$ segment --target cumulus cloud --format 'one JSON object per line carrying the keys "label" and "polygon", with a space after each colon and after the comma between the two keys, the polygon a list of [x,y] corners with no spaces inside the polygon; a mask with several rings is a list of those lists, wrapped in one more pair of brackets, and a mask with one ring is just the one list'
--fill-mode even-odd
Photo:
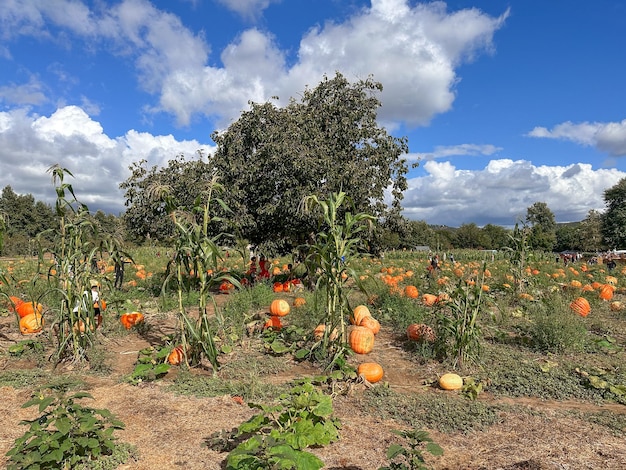
{"label": "cumulus cloud", "polygon": [[[264,101],[278,95],[284,103],[308,86],[316,86],[325,74],[331,76],[339,69],[350,80],[372,76],[383,84],[381,119],[391,123],[405,122],[412,126],[427,124],[434,115],[448,111],[455,98],[455,86],[459,79],[455,71],[458,66],[492,49],[492,37],[508,17],[508,10],[498,17],[492,17],[474,8],[448,12],[443,1],[412,5],[408,0],[372,0],[370,8],[364,8],[343,23],[330,22],[312,29],[302,38],[294,59],[278,48],[271,34],[255,29],[244,31],[220,53],[221,64],[217,64],[204,37],[187,29],[175,15],[158,9],[147,0],[125,0],[111,8],[90,10],[80,2],[65,0],[50,2],[29,0],[20,8],[12,4],[0,13],[0,20],[13,35],[46,35],[53,37],[58,29],[90,40],[91,47],[97,47],[98,42],[108,51],[134,59],[140,85],[160,101],[152,110],[172,113],[180,125],[187,125],[195,114],[206,115],[226,124],[248,106],[248,101]],[[236,12],[260,11],[269,6],[271,0],[220,0],[225,5]]]}
{"label": "cumulus cloud", "polygon": [[536,202],[545,202],[554,214],[557,222],[582,221],[592,209],[603,211],[605,206],[602,196],[604,190],[616,185],[626,174],[616,169],[605,169],[593,170],[591,165],[578,163],[565,166],[536,166],[525,160],[500,159],[491,161],[484,169],[475,171],[457,169],[448,162],[427,161],[423,166],[428,175],[422,177],[410,179],[403,203],[405,217],[414,220],[425,220],[431,223],[458,227],[465,223],[475,223],[480,226],[490,223],[505,226],[511,226],[525,218],[527,209]]}
{"label": "cumulus cloud", "polygon": [[192,159],[200,149],[205,156],[213,152],[213,147],[194,141],[178,141],[172,135],[156,136],[131,130],[121,137],[106,136],[100,124],[76,106],[67,106],[59,109],[50,116],[36,116],[22,108],[0,113],[0,173],[4,185],[10,185],[17,194],[31,194],[38,200],[54,203],[55,194],[47,169],[57,163],[71,171],[75,178],[70,180],[79,199],[89,205],[91,209],[117,214],[124,210],[124,200],[118,185],[130,176],[129,165],[144,158],[150,166],[165,166],[170,159],[181,153]]}
{"label": "cumulus cloud", "polygon": [[598,123],[585,122],[576,124],[571,122],[567,122],[559,124],[550,129],[543,127],[536,127],[526,135],[532,137],[564,140],[587,146],[592,146],[615,157],[626,156],[626,119],[620,122]]}

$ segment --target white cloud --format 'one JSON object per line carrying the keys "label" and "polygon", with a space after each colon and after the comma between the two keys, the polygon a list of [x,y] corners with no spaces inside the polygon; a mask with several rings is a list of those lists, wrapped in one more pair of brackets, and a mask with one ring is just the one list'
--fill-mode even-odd
{"label": "white cloud", "polygon": [[481,226],[488,223],[511,226],[526,216],[527,208],[536,202],[545,202],[555,215],[557,222],[579,221],[584,219],[592,208],[603,212],[605,205],[602,197],[603,191],[617,184],[626,174],[615,169],[605,169],[593,170],[591,165],[578,163],[565,166],[536,166],[528,161],[501,159],[491,161],[484,169],[476,171],[458,170],[448,162],[427,161],[423,166],[428,174],[422,177],[410,179],[403,203],[405,217],[415,220],[425,220],[429,223],[456,226],[473,222]]}
{"label": "white cloud", "polygon": [[477,144],[461,144],[454,146],[437,146],[433,152],[421,153],[414,153],[409,156],[408,160],[430,160],[442,158],[446,158],[456,156],[477,156],[481,155],[490,156],[502,150],[503,148],[488,144],[481,145]]}
{"label": "white cloud", "polygon": [[[54,35],[53,27],[89,39],[90,47],[98,47],[98,38],[103,49],[134,58],[140,85],[147,91],[158,96],[161,110],[175,115],[178,122],[186,126],[196,113],[219,118],[221,123],[227,123],[245,109],[249,100],[264,101],[278,95],[284,103],[308,86],[315,86],[325,75],[333,76],[339,70],[350,80],[371,76],[383,84],[381,119],[391,123],[402,121],[411,125],[425,125],[436,115],[450,110],[455,97],[455,86],[459,79],[455,70],[459,65],[492,48],[492,37],[508,17],[508,9],[499,17],[492,17],[476,9],[447,12],[445,3],[437,2],[411,5],[407,0],[372,0],[370,9],[366,7],[342,24],[330,22],[312,29],[301,40],[294,65],[289,70],[286,66],[286,51],[279,50],[270,34],[254,29],[245,31],[221,52],[222,66],[209,64],[210,48],[202,34],[196,34],[184,26],[178,17],[158,9],[146,0],[124,0],[113,8],[89,11],[83,3],[67,0],[52,2],[25,0],[21,9],[12,4],[0,15],[0,20],[15,34]],[[239,12],[267,9],[271,0],[221,0],[227,7]],[[58,13],[72,10],[75,16]]]}
{"label": "white cloud", "polygon": [[31,115],[26,109],[16,109],[9,112],[0,112],[0,187],[10,185],[17,194],[33,194],[36,200],[54,203],[55,194],[47,169],[57,163],[71,171],[74,176],[68,182],[72,184],[79,199],[89,205],[93,211],[100,209],[116,214],[123,211],[123,196],[117,185],[131,175],[128,169],[132,162],[146,159],[149,166],[165,166],[169,160],[180,154],[192,158],[201,148],[205,156],[213,152],[213,147],[194,141],[178,141],[172,135],[156,136],[131,130],[121,137],[110,137],[105,134],[99,122],[93,120],[79,107],[67,106],[48,116]]}
{"label": "white cloud", "polygon": [[599,150],[615,157],[626,156],[626,119],[620,122],[601,123],[595,122],[593,123],[585,122],[577,124],[571,122],[567,122],[556,125],[550,130],[544,127],[536,127],[526,135],[532,137],[564,140],[587,146],[594,146]]}
{"label": "white cloud", "polygon": [[265,9],[269,7],[270,4],[279,2],[281,0],[216,0],[221,4],[240,15],[242,17],[249,20],[253,20],[259,17]]}
{"label": "white cloud", "polygon": [[12,105],[16,105],[20,106],[29,104],[36,105],[44,103],[47,100],[41,82],[34,77],[31,76],[28,83],[20,84],[15,84],[8,86],[0,86],[0,101]]}

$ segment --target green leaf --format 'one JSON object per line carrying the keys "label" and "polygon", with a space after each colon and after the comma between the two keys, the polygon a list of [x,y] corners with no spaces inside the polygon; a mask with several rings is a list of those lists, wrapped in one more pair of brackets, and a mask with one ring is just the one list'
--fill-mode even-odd
{"label": "green leaf", "polygon": [[426,446],[426,450],[434,456],[439,456],[443,455],[444,451],[443,450],[438,444],[430,442]]}
{"label": "green leaf", "polygon": [[390,461],[400,455],[407,455],[407,451],[400,445],[396,444],[391,444],[387,450],[387,457]]}

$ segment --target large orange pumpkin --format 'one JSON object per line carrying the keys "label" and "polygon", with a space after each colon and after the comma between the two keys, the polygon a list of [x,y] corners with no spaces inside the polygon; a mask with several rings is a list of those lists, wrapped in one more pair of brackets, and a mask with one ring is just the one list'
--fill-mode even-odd
{"label": "large orange pumpkin", "polygon": [[42,329],[44,322],[42,315],[38,312],[34,312],[24,316],[20,320],[19,327],[20,331],[23,335],[30,334],[34,334],[40,332]]}
{"label": "large orange pumpkin", "polygon": [[16,310],[21,319],[22,318],[28,315],[36,312],[41,315],[43,312],[43,305],[36,302],[23,302],[17,306],[16,305]]}
{"label": "large orange pumpkin", "polygon": [[362,319],[368,316],[372,316],[367,306],[363,305],[359,305],[354,308],[351,316],[350,317],[350,323],[356,325],[360,325]]}
{"label": "large orange pumpkin", "polygon": [[590,312],[590,305],[588,301],[583,297],[579,297],[570,303],[570,309],[582,317],[586,317]]}
{"label": "large orange pumpkin", "polygon": [[144,315],[139,312],[133,312],[131,313],[125,313],[120,316],[120,321],[124,327],[128,330],[132,328],[135,325],[144,321]]}
{"label": "large orange pumpkin", "polygon": [[270,305],[270,313],[271,315],[280,317],[285,316],[290,313],[290,305],[286,300],[282,299],[274,299]]}
{"label": "large orange pumpkin", "polygon": [[363,363],[358,366],[357,371],[358,375],[363,377],[366,380],[371,383],[375,383],[381,380],[384,374],[382,366],[377,363],[373,362],[366,362],[368,363]]}
{"label": "large orange pumpkin", "polygon": [[354,326],[350,333],[349,338],[349,344],[355,353],[360,354],[366,354],[372,351],[374,344],[374,333],[368,328],[361,326]]}

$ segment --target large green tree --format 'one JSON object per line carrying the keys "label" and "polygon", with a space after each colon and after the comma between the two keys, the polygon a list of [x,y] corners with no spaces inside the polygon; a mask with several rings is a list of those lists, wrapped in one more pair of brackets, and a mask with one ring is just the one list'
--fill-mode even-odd
{"label": "large green tree", "polygon": [[606,247],[602,233],[603,217],[602,213],[596,210],[590,210],[587,216],[580,224],[578,228],[579,237],[581,248],[584,251],[591,252],[602,251],[606,249]]}
{"label": "large green tree", "polygon": [[153,239],[166,240],[173,236],[175,232],[175,227],[168,214],[168,209],[161,196],[166,192],[179,204],[181,209],[192,209],[196,198],[210,182],[212,174],[210,164],[201,157],[189,161],[184,155],[179,155],[168,162],[166,167],[153,166],[149,169],[145,160],[133,163],[130,169],[132,174],[127,180],[120,184],[120,188],[124,190],[127,209],[123,217],[127,233],[136,241],[143,241],[148,237]]}
{"label": "large green tree", "polygon": [[604,192],[604,199],[607,207],[603,217],[602,232],[605,241],[609,248],[614,249],[622,249],[626,248],[626,178],[623,178],[615,185]]}
{"label": "large green tree", "polygon": [[554,215],[545,202],[537,202],[527,208],[526,222],[530,224],[531,230],[529,238],[529,244],[531,249],[547,251],[552,251],[556,242],[556,223]]}
{"label": "large green tree", "polygon": [[[218,147],[212,161],[222,184],[227,188],[224,199],[241,231],[241,235],[255,244],[282,251],[303,241],[316,229],[316,220],[299,209],[300,202],[309,195],[325,198],[332,193],[345,191],[353,202],[352,212],[367,212],[381,221],[400,211],[400,202],[406,186],[407,163],[400,157],[408,151],[407,139],[390,136],[376,121],[380,101],[376,96],[383,86],[369,78],[352,84],[340,74],[331,79],[326,77],[316,88],[305,90],[300,101],[292,99],[286,107],[278,107],[271,103],[251,104],[251,108],[223,132],[215,132],[212,136]],[[385,203],[388,189],[392,204]]]}

